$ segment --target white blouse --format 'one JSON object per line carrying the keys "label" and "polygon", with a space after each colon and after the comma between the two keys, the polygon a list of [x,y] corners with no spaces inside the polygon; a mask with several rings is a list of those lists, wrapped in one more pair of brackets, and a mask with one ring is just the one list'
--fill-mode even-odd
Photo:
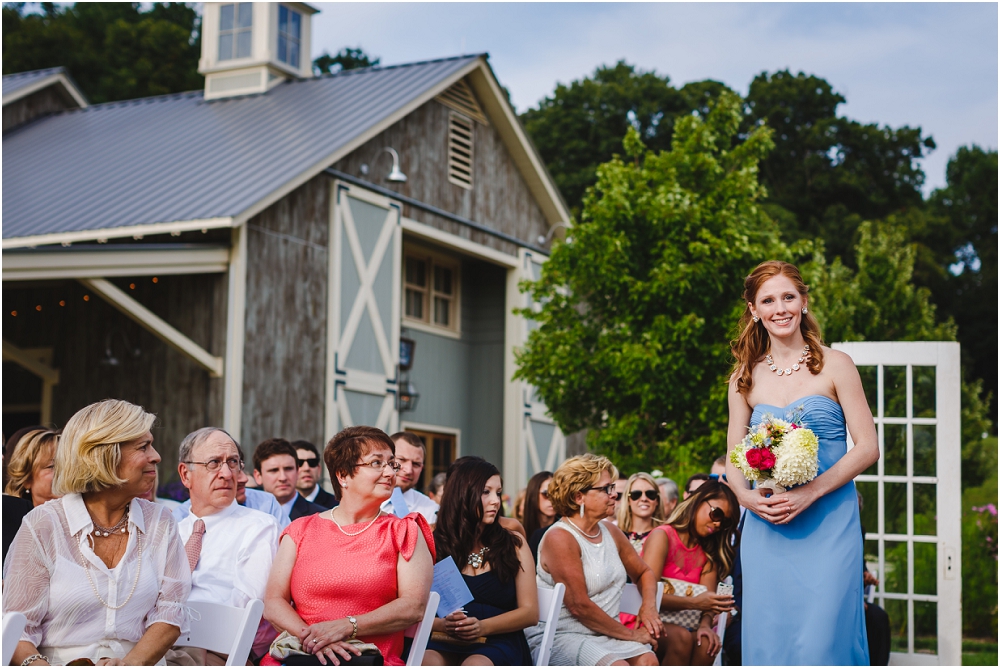
{"label": "white blouse", "polygon": [[131,502],[128,521],[129,536],[125,554],[114,569],[109,569],[90,547],[88,537],[94,526],[80,494],[70,494],[37,507],[26,516],[8,552],[3,571],[3,612],[18,611],[28,619],[21,640],[33,643],[39,650],[62,663],[77,658],[123,657],[136,644],[149,626],[159,621],[179,627],[182,633],[188,632],[188,613],[185,605],[191,588],[190,568],[171,513],[167,507],[135,498]]}

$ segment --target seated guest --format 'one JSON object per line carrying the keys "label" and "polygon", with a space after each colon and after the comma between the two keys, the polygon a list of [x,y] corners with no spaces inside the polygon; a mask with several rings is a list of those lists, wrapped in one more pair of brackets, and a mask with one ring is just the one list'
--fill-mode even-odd
{"label": "seated guest", "polygon": [[58,437],[57,432],[39,427],[17,431],[8,442],[9,449],[5,459],[8,474],[4,492],[6,496],[3,500],[3,558],[6,558],[8,548],[20,527],[22,518],[34,508],[54,498],[51,487],[54,465],[55,448]]}
{"label": "seated guest", "polygon": [[615,483],[616,496],[615,501],[615,510],[607,520],[613,524],[617,525],[617,514],[619,509],[623,504],[623,500],[625,496],[625,490],[627,483],[629,477],[620,472]]}
{"label": "seated guest", "polygon": [[672,512],[677,505],[680,499],[679,489],[677,483],[670,478],[663,477],[654,479],[660,491],[660,498],[664,517],[669,517]]}
{"label": "seated guest", "polygon": [[685,485],[683,497],[684,500],[688,499],[701,485],[710,480],[709,474],[697,473],[689,477]]}
{"label": "seated guest", "polygon": [[326,509],[308,501],[298,493],[296,487],[298,475],[298,454],[289,441],[281,438],[273,438],[264,441],[258,445],[254,452],[254,480],[264,491],[273,495],[291,520],[321,512]]}
{"label": "seated guest", "polygon": [[190,570],[175,522],[166,507],[136,498],[152,487],[160,457],[153,447],[150,430],[156,417],[125,401],[106,400],[81,409],[66,423],[56,450],[56,465],[52,485],[53,493],[62,496],[30,512],[12,544],[4,568],[3,612],[17,611],[27,616],[27,624],[12,657],[14,665],[64,664],[81,658],[109,665],[151,665],[160,661],[182,632],[188,631],[188,617],[184,606],[190,591]]}
{"label": "seated guest", "polygon": [[[548,490],[555,511],[563,516],[544,535],[540,544],[536,576],[538,587],[553,588],[558,581],[566,586],[564,602],[560,611],[549,665],[658,665],[653,650],[662,639],[662,626],[656,608],[656,578],[621,532],[601,521],[613,512],[617,470],[607,458],[588,453],[568,459],[556,470]],[[620,601],[627,577],[637,583],[642,596],[642,604],[638,615],[640,626],[634,629],[622,625],[618,619]],[[544,632],[545,622],[525,631],[532,652],[536,656]]]}
{"label": "seated guest", "polygon": [[[529,665],[533,661],[522,629],[538,624],[538,603],[533,560],[515,521],[500,516],[502,480],[497,467],[478,457],[462,457],[453,462],[448,471],[449,493],[438,513],[439,519],[433,534],[438,560],[453,559],[475,599],[462,610],[435,620],[433,630],[442,635],[428,644],[423,665],[489,665],[502,666]],[[486,642],[476,642],[481,636]]]}
{"label": "seated guest", "polygon": [[296,450],[299,467],[298,476],[296,487],[300,495],[308,501],[327,509],[333,508],[337,503],[336,498],[321,487],[322,479],[322,465],[318,451],[315,445],[305,440],[297,440],[291,443]]}
{"label": "seated guest", "polygon": [[548,489],[551,483],[552,473],[548,471],[541,471],[529,479],[525,495],[523,527],[529,539],[529,548],[532,553],[533,559],[537,559],[537,549],[543,535],[556,519],[556,514],[549,497]]}
{"label": "seated guest", "polygon": [[[398,432],[391,437],[395,445],[396,459],[401,468],[396,476],[396,486],[400,488],[408,511],[421,513],[431,526],[435,524],[439,505],[428,497],[417,490],[416,486],[420,481],[424,466],[426,450],[424,442],[415,434],[408,432]],[[393,512],[392,504],[388,502],[382,506],[384,511]]]}
{"label": "seated guest", "polygon": [[728,486],[715,480],[704,483],[674,510],[666,523],[655,528],[646,540],[643,551],[643,558],[653,572],[663,577],[705,586],[707,591],[692,597],[665,591],[661,603],[661,611],[698,610],[702,613],[696,627],[691,629],[672,623],[664,624],[669,640],[661,654],[664,665],[712,665],[722,645],[713,628],[717,613],[732,611],[733,597],[716,595],[717,583],[732,573],[735,561],[734,536],[738,519],[738,504],[735,496]]}
{"label": "seated guest", "polygon": [[[403,631],[422,619],[433,577],[433,540],[427,521],[417,513],[400,518],[379,509],[393,491],[398,464],[394,458],[394,443],[381,429],[356,425],[339,432],[325,448],[324,459],[339,505],[334,509],[295,520],[282,534],[266,590],[264,616],[278,631],[285,630],[299,639],[304,650],[315,655],[322,663],[347,661],[360,652],[346,641],[356,639],[377,645],[386,665],[402,665]],[[280,665],[270,654],[262,659],[261,665]]]}
{"label": "seated guest", "polygon": [[[190,491],[190,513],[177,523],[179,536],[184,543],[192,579],[192,589],[188,600],[194,602],[209,602],[242,608],[254,599],[263,599],[264,591],[278,541],[278,525],[274,518],[267,514],[240,506],[236,501],[236,476],[241,467],[239,452],[233,439],[222,429],[206,427],[189,434],[180,445],[178,470],[182,484]],[[226,657],[198,648],[184,648],[195,660],[196,665],[225,665]]]}
{"label": "seated guest", "polygon": [[640,472],[632,475],[627,480],[624,493],[626,500],[619,507],[617,513],[617,525],[625,534],[637,552],[641,554],[643,544],[652,530],[666,521],[660,503],[660,493],[654,479],[649,474]]}
{"label": "seated guest", "polygon": [[716,479],[720,478],[725,480],[727,458],[725,454],[723,454],[714,461],[710,470],[710,477],[715,476]]}
{"label": "seated guest", "polygon": [[428,486],[427,493],[428,498],[432,501],[440,505],[447,475],[446,472],[440,472],[434,476]]}

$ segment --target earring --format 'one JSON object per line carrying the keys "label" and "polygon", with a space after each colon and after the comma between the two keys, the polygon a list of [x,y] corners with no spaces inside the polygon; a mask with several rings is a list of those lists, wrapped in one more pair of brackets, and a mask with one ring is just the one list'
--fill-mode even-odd
{"label": "earring", "polygon": [[805,315],[809,312],[807,307],[803,307],[801,311],[802,314]]}
{"label": "earring", "polygon": [[580,508],[580,513],[579,515],[582,520],[584,517],[584,503],[585,502],[581,501]]}
{"label": "earring", "polygon": [[759,322],[760,319],[759,318],[757,315],[753,315],[752,318],[753,322],[755,323]]}

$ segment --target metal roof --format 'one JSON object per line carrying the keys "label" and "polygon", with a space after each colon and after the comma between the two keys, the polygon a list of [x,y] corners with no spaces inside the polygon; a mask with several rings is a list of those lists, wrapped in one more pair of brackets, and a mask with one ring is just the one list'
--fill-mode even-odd
{"label": "metal roof", "polygon": [[5,97],[19,90],[46,78],[60,73],[65,74],[66,70],[62,67],[55,67],[46,69],[10,74],[6,74],[2,76],[2,95]]}
{"label": "metal roof", "polygon": [[16,129],[3,136],[3,240],[184,221],[231,220],[294,181],[328,166],[356,139],[382,125],[400,111],[436,92],[473,66],[483,56],[474,55],[396,66],[370,68],[281,84],[263,94],[205,102],[202,91],[105,104],[59,113]]}

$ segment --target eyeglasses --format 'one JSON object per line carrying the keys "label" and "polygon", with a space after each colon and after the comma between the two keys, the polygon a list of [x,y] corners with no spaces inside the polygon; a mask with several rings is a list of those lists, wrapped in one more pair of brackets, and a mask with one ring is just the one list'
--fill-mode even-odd
{"label": "eyeglasses", "polygon": [[541,496],[547,499],[549,498],[549,494],[548,490],[543,490],[539,492]]}
{"label": "eyeglasses", "polygon": [[[223,463],[223,460],[213,459],[206,462],[186,461],[184,463],[189,465],[193,464],[204,465],[209,472],[217,472]],[[243,464],[242,460],[236,457],[231,457],[224,460],[224,462],[232,472],[241,469]]]}
{"label": "eyeglasses", "polygon": [[319,457],[312,457],[310,458],[302,459],[298,459],[297,462],[299,467],[306,465],[311,468],[315,468],[319,466]]}
{"label": "eyeglasses", "polygon": [[638,501],[644,494],[648,500],[658,500],[659,496],[658,490],[646,490],[642,491],[638,490],[634,490],[629,492],[629,498],[633,501]]}
{"label": "eyeglasses", "polygon": [[709,518],[712,522],[718,522],[722,528],[727,528],[732,523],[724,511],[720,508],[712,506],[710,502],[706,501],[706,504],[710,507]]}
{"label": "eyeglasses", "polygon": [[714,474],[709,474],[709,479],[716,482],[728,482],[726,474],[716,474],[712,473]]}
{"label": "eyeglasses", "polygon": [[580,491],[584,493],[593,490],[602,491],[608,495],[616,495],[616,487],[615,483],[611,483],[605,486],[600,486],[588,487]]}
{"label": "eyeglasses", "polygon": [[395,460],[383,461],[379,459],[375,459],[368,462],[360,462],[354,465],[356,467],[367,467],[381,472],[386,466],[390,467],[394,473],[399,471],[401,468],[401,464]]}

